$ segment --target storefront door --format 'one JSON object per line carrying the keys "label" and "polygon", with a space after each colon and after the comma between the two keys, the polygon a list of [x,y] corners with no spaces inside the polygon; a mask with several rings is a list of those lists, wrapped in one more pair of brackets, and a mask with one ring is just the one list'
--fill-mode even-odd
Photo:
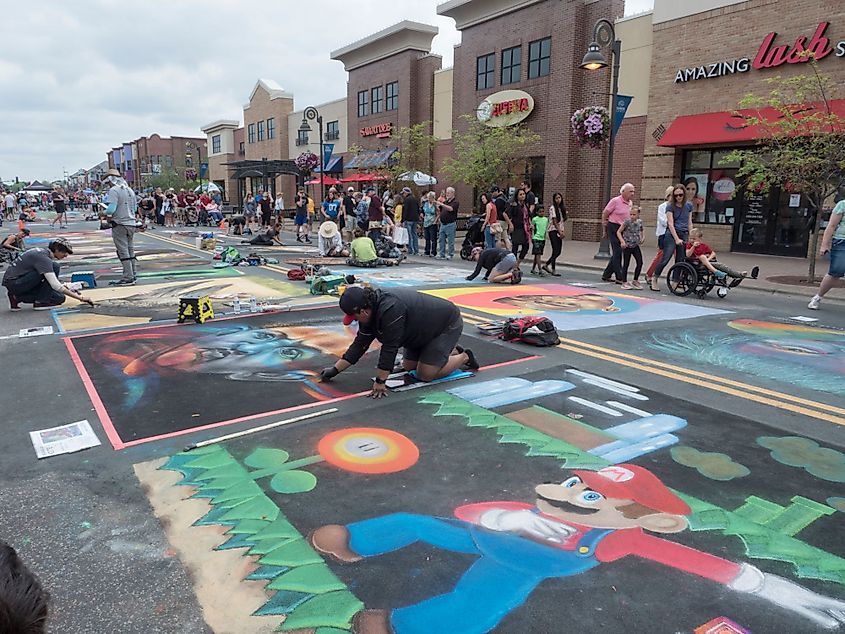
{"label": "storefront door", "polygon": [[790,194],[779,189],[774,189],[766,194],[744,195],[741,191],[737,196],[739,215],[734,229],[732,251],[799,257],[806,257],[810,232],[813,222],[814,215],[805,196],[798,194]]}

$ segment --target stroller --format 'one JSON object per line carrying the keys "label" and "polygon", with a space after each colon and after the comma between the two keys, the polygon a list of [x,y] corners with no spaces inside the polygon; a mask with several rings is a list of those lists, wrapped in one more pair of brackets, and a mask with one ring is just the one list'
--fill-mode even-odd
{"label": "stroller", "polygon": [[465,260],[470,259],[473,248],[478,247],[484,247],[485,243],[482,227],[483,223],[483,217],[479,216],[473,216],[467,220],[466,234],[460,250],[460,257]]}

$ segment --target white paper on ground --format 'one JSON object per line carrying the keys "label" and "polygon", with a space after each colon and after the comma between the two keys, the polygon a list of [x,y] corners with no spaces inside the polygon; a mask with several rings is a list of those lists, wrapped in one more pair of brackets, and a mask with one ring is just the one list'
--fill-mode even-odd
{"label": "white paper on ground", "polygon": [[36,336],[53,334],[54,330],[52,326],[44,326],[42,327],[37,327],[33,328],[21,329],[19,335],[21,337],[31,337]]}
{"label": "white paper on ground", "polygon": [[819,321],[818,320],[817,318],[816,318],[801,316],[796,316],[790,318],[793,320],[810,323]]}
{"label": "white paper on ground", "polygon": [[42,458],[78,451],[102,444],[86,419],[65,425],[29,432],[37,457]]}

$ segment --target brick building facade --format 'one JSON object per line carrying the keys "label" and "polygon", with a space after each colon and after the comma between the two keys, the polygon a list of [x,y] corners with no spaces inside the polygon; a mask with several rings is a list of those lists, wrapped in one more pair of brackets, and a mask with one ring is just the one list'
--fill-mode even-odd
{"label": "brick building facade", "polygon": [[[803,47],[811,47],[815,36],[825,54],[818,62],[819,71],[830,76],[841,87],[845,82],[845,3],[829,1],[727,0],[655,0],[653,15],[653,44],[649,103],[644,148],[642,200],[645,210],[658,206],[666,185],[693,178],[702,200],[695,220],[705,231],[707,242],[718,251],[740,251],[805,257],[814,216],[806,197],[776,190],[769,195],[746,197],[735,175],[737,166],[725,164],[720,160],[730,148],[753,144],[730,119],[741,97],[749,93],[767,95],[771,88],[765,80],[778,75],[788,77],[812,71],[806,63],[785,63],[774,68],[757,68],[756,57],[766,57],[774,48],[783,45],[788,52],[800,37]],[[834,103],[845,112],[845,102]]]}

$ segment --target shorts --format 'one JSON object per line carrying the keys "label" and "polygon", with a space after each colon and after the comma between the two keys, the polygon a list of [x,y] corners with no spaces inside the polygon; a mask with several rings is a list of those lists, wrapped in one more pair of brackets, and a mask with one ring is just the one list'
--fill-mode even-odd
{"label": "shorts", "polygon": [[295,226],[304,226],[307,222],[307,214],[303,213],[296,213],[294,220]]}
{"label": "shorts", "polygon": [[509,253],[493,268],[490,275],[492,276],[496,276],[508,273],[516,267],[517,263],[517,258],[513,253]]}
{"label": "shorts", "polygon": [[532,255],[543,255],[545,248],[545,244],[546,244],[545,240],[532,240]]}
{"label": "shorts", "polygon": [[845,239],[840,238],[832,240],[832,248],[830,252],[829,276],[839,278],[845,277]]}
{"label": "shorts", "polygon": [[441,368],[446,364],[451,353],[461,336],[463,327],[463,321],[459,313],[445,330],[422,348],[404,348],[403,356],[405,360],[412,361]]}
{"label": "shorts", "polygon": [[355,217],[347,215],[345,219],[345,230],[349,232],[353,232],[357,226],[357,221]]}

